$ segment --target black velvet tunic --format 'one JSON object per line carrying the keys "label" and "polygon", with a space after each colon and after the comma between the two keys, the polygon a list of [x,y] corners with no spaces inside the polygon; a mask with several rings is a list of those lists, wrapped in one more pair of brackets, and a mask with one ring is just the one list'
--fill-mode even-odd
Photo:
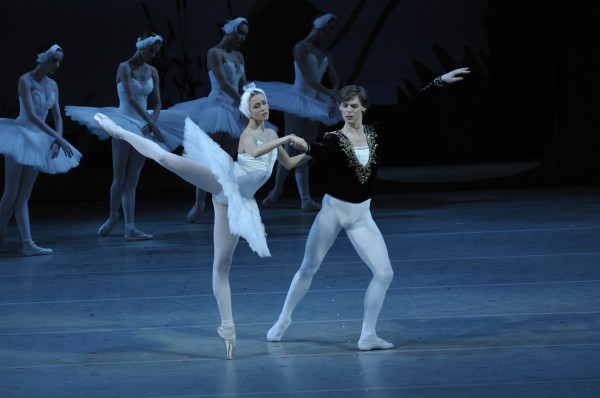
{"label": "black velvet tunic", "polygon": [[310,144],[307,154],[317,159],[319,170],[328,174],[328,181],[326,193],[335,198],[352,203],[360,203],[374,196],[374,186],[379,164],[379,141],[376,133],[371,126],[365,125],[364,129],[369,149],[369,159],[365,166],[361,164],[355,153],[350,141],[340,130],[326,134],[321,142]]}

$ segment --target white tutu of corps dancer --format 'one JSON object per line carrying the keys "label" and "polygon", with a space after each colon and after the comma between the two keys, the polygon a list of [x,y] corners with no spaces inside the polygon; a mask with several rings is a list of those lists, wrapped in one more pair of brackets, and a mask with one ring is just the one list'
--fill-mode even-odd
{"label": "white tutu of corps dancer", "polygon": [[[67,157],[61,148],[56,158],[51,158],[51,148],[54,138],[29,121],[25,115],[21,98],[19,98],[21,112],[16,119],[0,118],[0,153],[11,157],[16,163],[36,167],[43,172],[51,174],[63,173],[77,166],[82,156],[80,152],[69,144],[73,154],[71,158]],[[47,97],[38,90],[32,90],[32,99],[36,116],[42,120],[46,120],[48,110],[52,108],[56,101],[56,95],[54,91]]]}
{"label": "white tutu of corps dancer", "polygon": [[[277,148],[266,154],[255,158],[246,153],[238,155],[237,161],[233,161],[231,157],[189,118],[186,118],[184,140],[184,156],[201,164],[208,166],[223,188],[222,192],[212,197],[216,201],[229,207],[227,211],[230,230],[233,234],[238,235],[247,240],[252,250],[262,257],[271,256],[266,241],[266,233],[254,195],[259,188],[268,180],[272,172],[277,156]],[[258,145],[262,144],[259,140]]]}
{"label": "white tutu of corps dancer", "polygon": [[[176,125],[188,117],[204,131],[209,134],[224,132],[235,138],[239,138],[247,124],[248,120],[240,111],[236,102],[224,91],[211,69],[208,73],[210,81],[211,89],[209,96],[175,104],[161,114],[161,118],[170,125]],[[244,65],[237,65],[227,58],[223,64],[224,71],[228,84],[236,89],[245,72]],[[277,127],[266,121],[266,127],[278,131]]]}
{"label": "white tutu of corps dancer", "polygon": [[[342,120],[341,116],[337,110],[333,118],[329,116],[329,112],[327,99],[324,95],[309,87],[301,73],[297,63],[294,61],[295,81],[293,85],[281,82],[255,82],[256,86],[264,90],[267,94],[270,108],[288,113],[293,114],[299,117],[317,121],[329,126],[337,123]],[[307,58],[311,77],[314,81],[321,82],[328,65],[328,58],[326,57],[319,61],[315,55],[308,53]]]}
{"label": "white tutu of corps dancer", "polygon": [[[211,134],[219,132],[225,132],[234,138],[239,138],[247,123],[247,120],[239,110],[233,99],[222,89],[212,70],[208,71],[211,86],[211,90],[208,96],[185,102],[179,103],[169,108],[165,118],[170,123],[176,123],[179,117],[183,121],[187,116],[205,132]],[[232,87],[237,88],[241,77],[244,76],[244,65],[239,65],[239,69],[231,60],[226,60],[223,64],[223,68],[228,84]]]}
{"label": "white tutu of corps dancer", "polygon": [[[97,107],[75,106],[65,106],[65,112],[67,116],[88,128],[89,130],[101,140],[105,140],[109,138],[108,134],[94,122],[94,114],[101,113],[112,119],[117,124],[123,128],[139,135],[143,137],[142,128],[147,124],[128,103],[122,83],[120,81],[117,85],[117,91],[119,98],[119,107]],[[160,129],[165,142],[157,142],[162,148],[171,151],[178,147],[183,142],[183,119],[173,119],[162,116],[167,110],[162,110],[156,123]],[[147,98],[151,93],[154,87],[153,79],[147,79],[144,83],[131,77],[131,84],[134,98],[143,110],[147,108]],[[147,112],[151,114],[152,110]]]}

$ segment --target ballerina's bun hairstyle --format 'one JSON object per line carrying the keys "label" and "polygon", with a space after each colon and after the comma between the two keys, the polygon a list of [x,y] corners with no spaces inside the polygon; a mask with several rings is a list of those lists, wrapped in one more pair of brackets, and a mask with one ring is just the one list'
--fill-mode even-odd
{"label": "ballerina's bun hairstyle", "polygon": [[370,106],[370,101],[368,92],[361,86],[353,85],[349,85],[342,88],[338,91],[336,95],[336,99],[339,103],[351,101],[353,98],[357,97],[362,106],[368,109]]}
{"label": "ballerina's bun hairstyle", "polygon": [[57,51],[63,52],[62,48],[58,45],[57,44],[53,44],[53,45],[45,47],[38,49],[37,56],[37,61],[38,63],[42,63],[52,58]]}
{"label": "ballerina's bun hairstyle", "polygon": [[160,36],[154,33],[144,33],[142,36],[138,37],[136,44],[136,49],[141,49],[146,48],[152,46],[155,42],[159,42],[162,44],[163,40],[164,39]]}
{"label": "ballerina's bun hairstyle", "polygon": [[313,28],[316,29],[320,29],[324,27],[330,20],[337,20],[337,18],[334,14],[330,13],[326,13],[315,18],[313,22]]}
{"label": "ballerina's bun hairstyle", "polygon": [[221,29],[226,34],[230,34],[237,31],[238,26],[244,23],[248,25],[248,21],[245,18],[239,17],[232,20],[228,20],[225,24]]}
{"label": "ballerina's bun hairstyle", "polygon": [[265,91],[255,86],[254,82],[250,82],[243,87],[244,92],[241,97],[240,102],[239,109],[249,120],[251,117],[249,106],[249,101],[254,95],[258,94],[262,94],[266,100],[266,96]]}

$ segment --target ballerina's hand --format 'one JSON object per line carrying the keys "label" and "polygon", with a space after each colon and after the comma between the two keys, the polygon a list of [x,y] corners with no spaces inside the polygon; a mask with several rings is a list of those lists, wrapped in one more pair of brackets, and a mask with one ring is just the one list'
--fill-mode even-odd
{"label": "ballerina's hand", "polygon": [[55,159],[58,155],[60,151],[60,146],[56,140],[54,140],[51,145],[50,149],[51,153],[51,159]]}
{"label": "ballerina's hand", "polygon": [[61,148],[62,148],[65,154],[69,159],[73,156],[73,152],[68,142],[63,139],[59,139],[57,138],[52,142],[50,150],[51,150],[51,158],[53,159],[57,157]]}
{"label": "ballerina's hand", "polygon": [[155,123],[147,123],[142,129],[142,133],[149,138],[153,139],[155,141],[160,143],[164,142],[164,138],[158,127]]}
{"label": "ballerina's hand", "polygon": [[163,136],[160,130],[157,126],[155,126],[152,131],[152,136],[154,140],[160,143],[162,143],[165,141]]}
{"label": "ballerina's hand", "polygon": [[464,67],[466,68],[462,68],[456,69],[445,74],[441,76],[441,80],[446,83],[449,84],[455,83],[455,82],[463,80],[463,76],[461,75],[469,74],[470,72],[469,67]]}
{"label": "ballerina's hand", "polygon": [[290,145],[294,148],[301,151],[306,151],[308,146],[306,142],[303,138],[290,134]]}

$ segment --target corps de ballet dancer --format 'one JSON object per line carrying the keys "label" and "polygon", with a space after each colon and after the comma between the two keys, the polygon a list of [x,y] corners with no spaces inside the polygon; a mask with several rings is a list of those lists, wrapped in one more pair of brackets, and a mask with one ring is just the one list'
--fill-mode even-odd
{"label": "corps de ballet dancer", "polygon": [[195,186],[212,194],[215,217],[214,226],[214,255],[212,283],[221,318],[221,324],[217,329],[219,336],[225,341],[227,358],[232,359],[234,355],[236,335],[232,312],[229,276],[233,253],[241,236],[248,241],[250,247],[262,257],[270,256],[265,231],[254,196],[255,192],[270,178],[276,159],[291,169],[310,160],[310,156],[303,154],[290,157],[283,148],[284,144],[291,142],[300,146],[306,145],[305,140],[290,134],[279,139],[275,130],[264,127],[269,117],[269,107],[265,93],[252,83],[245,86],[240,102],[240,110],[250,120],[239,139],[237,161],[233,160],[222,148],[188,118],[185,123],[184,156],[178,156],[163,149],[158,144],[139,135],[125,130],[101,114],[95,115],[95,121],[114,137],[129,143],[142,155],[151,159]]}
{"label": "corps de ballet dancer", "polygon": [[[239,17],[229,21],[222,26],[223,37],[217,45],[209,49],[207,56],[207,66],[211,89],[209,96],[185,102],[179,103],[169,109],[167,119],[188,117],[221,146],[225,152],[234,158],[237,151],[239,137],[246,126],[246,119],[238,109],[244,86],[247,82],[245,72],[245,64],[243,54],[237,50],[243,43],[249,31],[249,25],[247,19]],[[206,192],[196,187],[196,201],[187,216],[187,222],[196,222],[204,209],[206,202]]]}
{"label": "corps de ballet dancer", "polygon": [[[58,97],[59,95],[57,83],[47,75],[56,73],[65,54],[59,45],[55,44],[41,49],[37,52],[37,67],[19,77],[18,88],[20,111],[17,119],[0,119],[0,152],[5,156],[5,184],[4,193],[0,202],[0,246],[4,239],[10,218],[13,213],[21,236],[24,256],[45,255],[53,253],[52,249],[40,247],[33,241],[31,236],[28,203],[35,181],[40,171],[51,174],[64,173],[78,165],[82,155],[62,137],[63,127]],[[54,123],[54,129],[46,123],[48,111],[51,111]]]}
{"label": "corps de ballet dancer", "polygon": [[[320,161],[327,159],[329,166],[329,181],[321,208],[311,227],[306,243],[303,262],[293,278],[278,320],[267,333],[267,341],[279,342],[291,323],[293,311],[308,291],[314,276],[342,228],[360,257],[372,271],[373,276],[365,293],[363,322],[358,345],[359,350],[382,350],[394,348],[393,344],[378,337],[376,331],[376,323],[393,276],[393,271],[384,239],[371,215],[370,204],[379,165],[381,142],[372,126],[363,125],[363,115],[370,105],[367,91],[361,86],[346,86],[338,92],[337,99],[345,123],[341,129],[326,134],[321,143],[309,143],[306,147],[293,142],[298,149]],[[462,75],[469,73],[468,68],[460,68],[437,78],[427,88],[453,83],[463,79]]]}
{"label": "corps de ballet dancer", "polygon": [[[333,36],[337,23],[337,18],[334,14],[328,13],[315,17],[310,34],[296,44],[293,49],[295,80],[293,85],[277,82],[266,82],[259,85],[269,93],[271,108],[284,111],[285,130],[304,138],[307,142],[314,142],[318,137],[321,123],[329,126],[339,122],[335,99],[335,95],[339,88],[339,82],[331,55],[327,49],[323,47],[322,43],[330,40]],[[320,210],[320,204],[311,198],[309,183],[309,168],[307,164],[295,169],[295,180],[301,199],[301,210],[306,211],[316,211]],[[274,205],[282,194],[284,183],[290,172],[281,166],[277,167],[274,187],[265,198],[262,203],[262,207],[270,207]],[[322,83],[326,74],[332,87],[327,87]]]}
{"label": "corps de ballet dancer", "polygon": [[[110,136],[103,130],[93,123],[93,116],[99,112],[107,115],[128,130],[144,136],[150,137],[165,149],[171,151],[180,145],[182,141],[183,120],[177,124],[163,123],[159,118],[161,111],[161,102],[158,71],[149,63],[161,49],[163,38],[155,33],[146,33],[137,39],[135,54],[132,57],[119,65],[116,77],[117,91],[119,99],[119,107],[100,108],[77,106],[66,106],[65,111],[68,116],[86,127],[102,141]],[[145,159],[125,141],[113,138],[111,142],[112,154],[113,178],[110,190],[110,216],[97,232],[101,236],[107,236],[119,221],[119,209],[122,205],[124,216],[126,241],[137,241],[153,239],[153,235],[142,232],[136,228],[134,218],[136,189]],[[148,112],[148,96],[152,100],[153,110]]]}

